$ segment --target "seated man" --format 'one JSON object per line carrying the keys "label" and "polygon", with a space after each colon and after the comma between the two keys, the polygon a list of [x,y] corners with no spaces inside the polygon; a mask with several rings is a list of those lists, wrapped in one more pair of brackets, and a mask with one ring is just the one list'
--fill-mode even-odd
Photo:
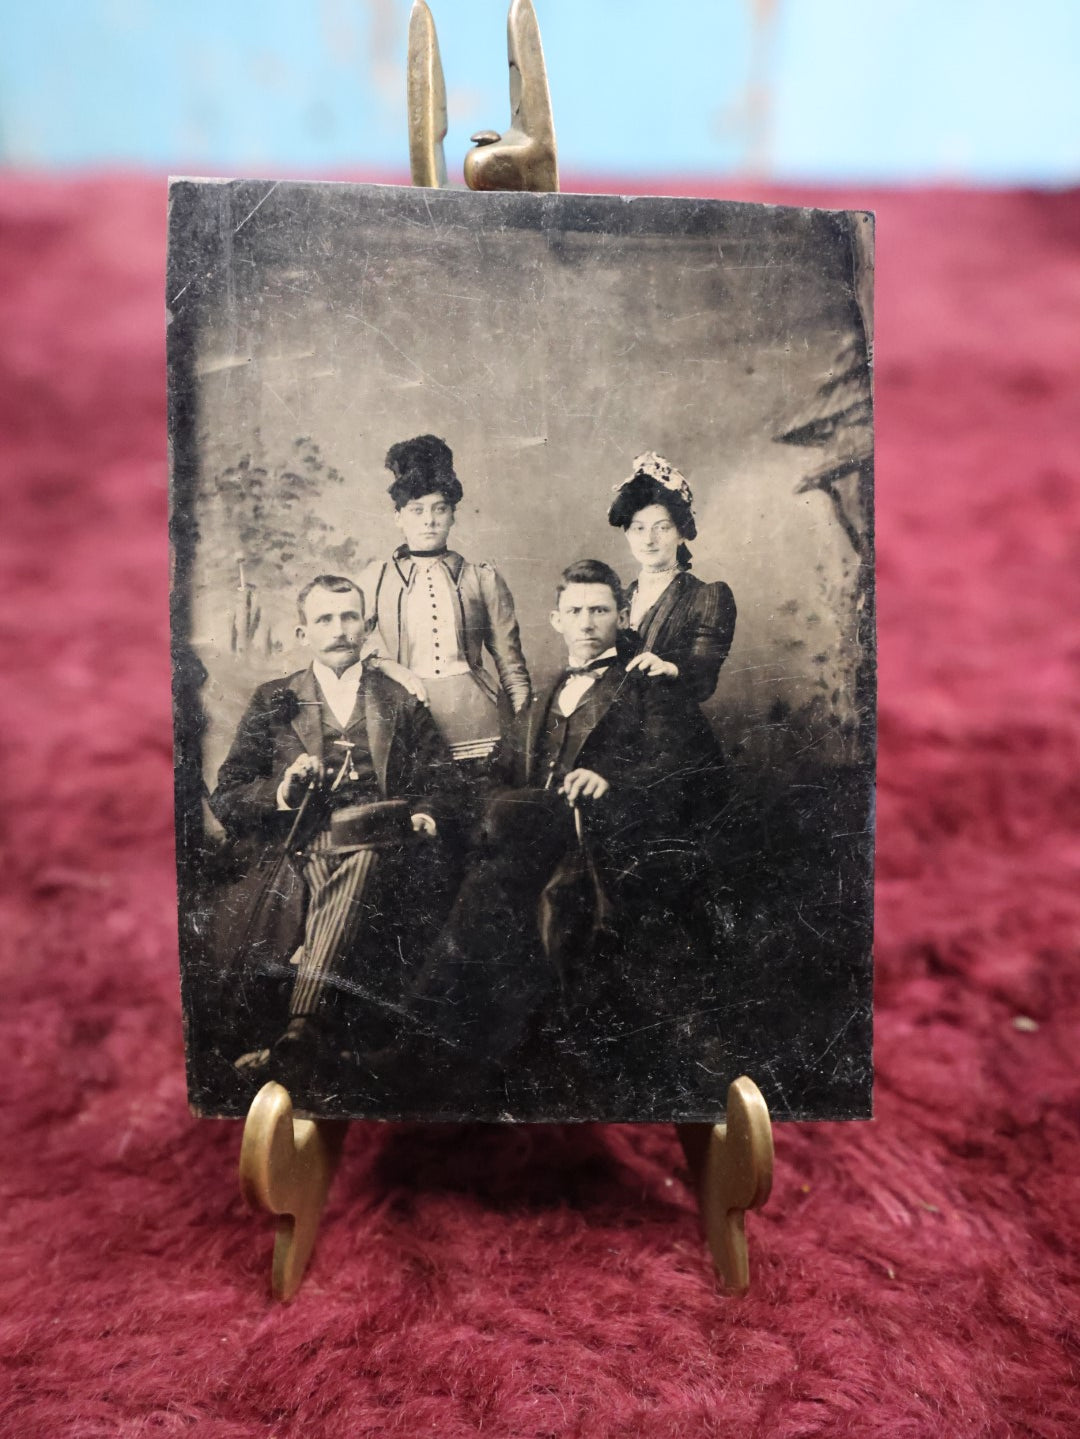
{"label": "seated man", "polygon": [[422,989],[428,1025],[456,1030],[451,1042],[466,1052],[506,1053],[520,1039],[528,1021],[553,987],[572,1003],[587,1003],[590,990],[587,959],[593,937],[614,925],[624,933],[646,915],[654,932],[678,919],[703,861],[701,838],[705,806],[721,772],[721,750],[697,705],[679,684],[628,671],[618,641],[628,622],[628,605],[618,575],[601,561],[583,560],[567,568],[559,583],[550,622],[566,643],[569,666],[518,715],[496,762],[504,787],[488,799],[476,852],[449,919],[427,963]]}
{"label": "seated man", "polygon": [[366,672],[359,658],[365,625],[362,596],[354,582],[340,576],[320,575],[300,591],[297,637],[313,656],[307,669],[257,688],[219,772],[210,807],[233,840],[253,842],[256,854],[240,933],[230,941],[242,968],[287,958],[301,941],[286,1030],[273,1046],[240,1056],[237,1068],[260,1074],[278,1068],[287,1056],[310,1059],[317,1041],[317,1019],[327,1019],[327,989],[351,989],[363,998],[380,991],[380,976],[356,974],[366,921],[393,905],[372,906],[370,894],[381,864],[390,866],[395,887],[400,887],[402,856],[410,854],[412,835],[431,838],[450,813],[455,783],[453,761],[426,708],[394,681],[375,671]]}

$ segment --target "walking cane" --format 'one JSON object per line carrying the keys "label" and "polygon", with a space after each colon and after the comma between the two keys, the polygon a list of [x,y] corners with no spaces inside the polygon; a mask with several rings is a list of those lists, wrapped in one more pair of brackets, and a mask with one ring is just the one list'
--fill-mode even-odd
{"label": "walking cane", "polygon": [[255,921],[261,912],[268,893],[275,887],[294,844],[314,795],[321,792],[326,801],[336,791],[351,765],[352,742],[342,740],[335,742],[348,750],[329,789],[321,790],[320,780],[316,777],[309,782],[288,833],[261,886],[250,908],[243,930],[234,950],[230,969],[235,969],[242,958]]}
{"label": "walking cane", "polygon": [[575,832],[578,843],[594,893],[594,938],[599,934],[614,934],[614,920],[615,908],[604,887],[585,829],[581,808],[576,803],[573,807]]}

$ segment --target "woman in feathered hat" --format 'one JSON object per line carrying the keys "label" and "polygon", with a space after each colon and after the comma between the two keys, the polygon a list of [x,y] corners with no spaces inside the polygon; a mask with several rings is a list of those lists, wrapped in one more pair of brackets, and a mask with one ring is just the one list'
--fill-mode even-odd
{"label": "woman in feathered hat", "polygon": [[[512,594],[494,566],[487,562],[471,563],[446,545],[463,489],[454,469],[452,451],[444,440],[428,433],[393,445],[386,455],[386,466],[394,478],[389,488],[404,541],[387,561],[373,563],[361,578],[368,613],[377,627],[373,652],[411,672],[403,677],[425,700],[456,761],[482,761],[490,755],[500,736],[500,696],[515,714],[531,699],[531,683],[521,648]],[[485,648],[493,660],[499,680],[492,679],[482,661]]]}
{"label": "woman in feathered hat", "polygon": [[737,610],[731,589],[723,582],[704,583],[689,572],[692,558],[686,542],[696,537],[691,491],[683,475],[662,456],[649,450],[635,458],[631,475],[618,486],[609,513],[609,523],[625,531],[632,555],[640,567],[638,578],[629,586],[631,629],[638,635],[638,652],[627,668],[639,668],[652,675],[680,679],[698,702],[708,699],[715,690],[720,669],[731,647]]}

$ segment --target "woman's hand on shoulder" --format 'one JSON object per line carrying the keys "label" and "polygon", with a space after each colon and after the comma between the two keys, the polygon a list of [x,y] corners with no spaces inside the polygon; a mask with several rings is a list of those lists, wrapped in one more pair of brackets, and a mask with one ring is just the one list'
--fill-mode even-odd
{"label": "woman's hand on shoulder", "polygon": [[402,687],[422,704],[428,704],[428,694],[422,679],[404,666],[388,658],[376,655],[371,657],[365,662]]}
{"label": "woman's hand on shoulder", "polygon": [[675,679],[679,677],[679,670],[677,665],[670,661],[664,660],[652,652],[645,652],[634,657],[626,666],[627,672],[638,670],[649,677],[669,679]]}

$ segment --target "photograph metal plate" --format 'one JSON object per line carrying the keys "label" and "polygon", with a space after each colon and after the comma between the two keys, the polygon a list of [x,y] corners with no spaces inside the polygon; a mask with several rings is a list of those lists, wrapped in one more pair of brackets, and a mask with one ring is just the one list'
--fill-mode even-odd
{"label": "photograph metal plate", "polygon": [[396,1119],[711,1121],[722,1115],[730,1081],[749,1074],[777,1120],[868,1117],[871,1107],[874,686],[872,343],[873,219],[866,214],[685,199],[455,192],[338,184],[176,180],[170,190],[168,318],[179,925],[190,1100],[197,1113],[240,1117],[269,1078],[286,1085],[299,1114]]}

